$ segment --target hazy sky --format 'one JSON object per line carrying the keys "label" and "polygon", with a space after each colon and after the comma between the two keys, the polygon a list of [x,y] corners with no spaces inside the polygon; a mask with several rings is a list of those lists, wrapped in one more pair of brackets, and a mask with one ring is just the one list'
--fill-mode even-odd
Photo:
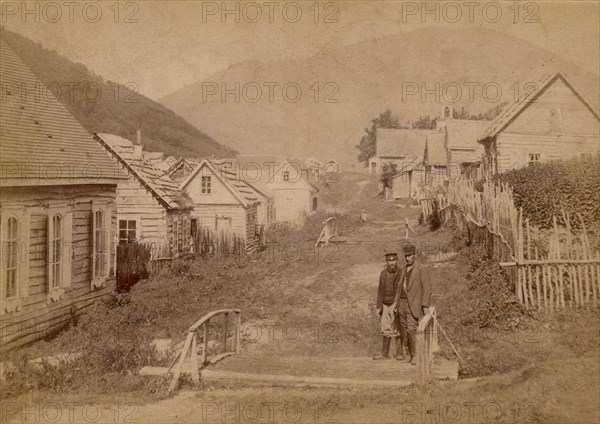
{"label": "hazy sky", "polygon": [[[2,6],[2,21],[6,28],[24,35],[77,62],[81,62],[105,78],[123,83],[135,82],[143,94],[155,99],[242,60],[266,61],[292,57],[308,57],[324,48],[331,48],[389,34],[410,31],[432,25],[450,28],[488,28],[521,38],[561,55],[596,74],[600,73],[600,24],[599,1],[541,2],[432,2],[426,6],[430,13],[423,15],[423,2],[346,1],[334,3],[309,1],[287,2],[264,2],[149,1],[121,2],[109,1],[96,3],[83,1],[71,6],[66,2],[27,2],[28,14],[23,15],[23,2],[3,1]],[[223,16],[223,4],[233,13]]]}

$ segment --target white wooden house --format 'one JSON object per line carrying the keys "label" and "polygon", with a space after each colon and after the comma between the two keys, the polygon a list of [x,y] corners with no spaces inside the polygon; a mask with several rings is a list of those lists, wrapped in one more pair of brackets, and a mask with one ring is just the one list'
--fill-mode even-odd
{"label": "white wooden house", "polygon": [[119,136],[108,134],[96,134],[95,138],[119,163],[123,168],[123,173],[129,177],[125,180],[120,182],[117,188],[117,209],[118,227],[117,242],[122,243],[133,240],[143,243],[154,245],[161,250],[163,255],[167,252],[174,257],[182,256],[190,252],[191,212],[193,204],[190,198],[166,174],[150,165],[139,153],[132,142]]}
{"label": "white wooden house", "polygon": [[229,170],[225,167],[221,167],[205,158],[181,184],[180,188],[188,193],[193,202],[192,221],[194,226],[199,225],[209,229],[218,235],[223,234],[236,234],[244,240],[246,252],[257,250],[259,240],[258,207],[260,200],[260,195],[251,185],[238,177],[237,173]]}
{"label": "white wooden house", "polygon": [[483,162],[486,176],[539,163],[598,154],[600,147],[600,119],[597,109],[576,90],[561,73],[556,73],[543,79],[536,84],[536,89],[530,91],[513,103],[507,106],[480,136],[478,141],[484,146]]}
{"label": "white wooden house", "polygon": [[123,177],[115,160],[107,154],[49,90],[40,99],[34,91],[44,86],[7,44],[0,39],[0,84],[3,90],[0,105],[0,157],[2,174],[0,180],[0,332],[1,336],[0,351],[4,352],[43,337],[62,328],[96,300],[107,295],[114,289],[115,247],[111,240],[116,231],[116,183]]}
{"label": "white wooden house", "polygon": [[316,212],[318,205],[318,190],[309,180],[306,170],[302,168],[298,162],[291,162],[286,160],[270,175],[263,182],[272,191],[274,195],[276,214],[275,221],[298,225],[304,225],[306,218]]}

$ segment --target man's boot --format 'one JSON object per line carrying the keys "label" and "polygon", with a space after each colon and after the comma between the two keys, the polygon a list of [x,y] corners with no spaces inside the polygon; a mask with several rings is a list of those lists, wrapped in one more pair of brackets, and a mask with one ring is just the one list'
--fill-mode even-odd
{"label": "man's boot", "polygon": [[396,344],[397,348],[396,359],[400,361],[404,361],[406,358],[404,352],[404,348],[406,347],[407,349],[407,332],[406,328],[400,327],[399,332],[400,330],[400,336],[396,338]]}
{"label": "man's boot", "polygon": [[384,335],[383,339],[383,343],[381,352],[375,355],[373,358],[375,360],[389,359],[389,352],[391,341],[391,337],[385,337]]}
{"label": "man's boot", "polygon": [[408,335],[408,344],[410,355],[410,364],[412,365],[416,365],[416,333],[409,332]]}

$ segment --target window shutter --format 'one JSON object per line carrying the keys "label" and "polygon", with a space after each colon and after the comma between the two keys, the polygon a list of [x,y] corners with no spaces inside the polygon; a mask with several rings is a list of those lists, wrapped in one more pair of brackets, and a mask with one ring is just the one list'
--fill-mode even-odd
{"label": "window shutter", "polygon": [[111,250],[112,242],[111,244],[112,212],[112,205],[106,203],[104,210],[104,230],[103,235],[105,238],[105,250],[103,254],[105,258],[104,263],[105,265],[104,276],[108,277],[110,275],[111,259]]}
{"label": "window shutter", "polygon": [[90,254],[92,259],[91,260],[91,270],[90,274],[91,276],[91,280],[95,280],[96,258],[95,254],[96,250],[96,233],[95,218],[95,214],[96,208],[93,202],[91,202],[90,224],[91,234],[91,250]]}
{"label": "window shutter", "polygon": [[25,210],[19,223],[20,225],[18,255],[19,265],[18,269],[19,275],[19,295],[22,297],[27,297],[29,293],[29,268],[30,262],[29,258],[30,252],[30,211]]}
{"label": "window shutter", "polygon": [[[0,303],[2,303],[5,297],[4,289],[6,285],[5,281],[6,277],[5,265],[7,260],[7,253],[5,248],[6,244],[6,236],[5,232],[6,228],[6,223],[4,222],[5,214],[0,210]],[[0,305],[0,314],[4,312],[4,305]]]}
{"label": "window shutter", "polygon": [[62,236],[63,240],[62,251],[63,255],[61,264],[62,270],[62,287],[72,287],[72,270],[74,251],[72,240],[73,226],[73,212],[65,212],[63,215],[63,232]]}
{"label": "window shutter", "polygon": [[54,226],[52,216],[53,218],[54,211],[49,209],[47,219],[47,273],[48,277],[47,282],[48,286],[47,287],[49,293],[52,289],[53,273],[53,269],[52,265],[53,253],[52,239],[54,232]]}

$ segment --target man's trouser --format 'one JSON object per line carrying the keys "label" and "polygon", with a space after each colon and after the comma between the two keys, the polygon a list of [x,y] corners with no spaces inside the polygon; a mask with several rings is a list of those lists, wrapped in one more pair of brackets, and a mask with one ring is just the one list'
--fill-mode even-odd
{"label": "man's trouser", "polygon": [[381,332],[382,336],[387,337],[395,337],[399,336],[399,325],[398,318],[394,312],[392,306],[386,306],[385,303],[382,307],[382,313],[380,318]]}
{"label": "man's trouser", "polygon": [[410,310],[407,299],[399,299],[399,303],[397,307],[400,317],[400,324],[404,330],[405,328],[407,335],[408,349],[412,359],[416,357],[416,336],[418,324],[418,320],[413,316]]}

